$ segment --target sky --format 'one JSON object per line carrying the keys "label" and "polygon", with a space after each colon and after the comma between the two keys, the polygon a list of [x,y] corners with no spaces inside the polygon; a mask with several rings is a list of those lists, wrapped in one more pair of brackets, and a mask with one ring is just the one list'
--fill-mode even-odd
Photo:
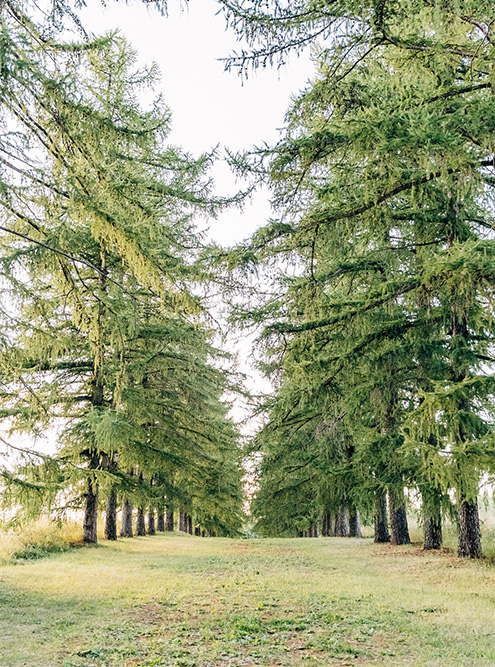
{"label": "sky", "polygon": [[[308,56],[294,57],[281,69],[268,68],[249,73],[247,81],[234,72],[226,72],[221,59],[241,48],[232,30],[227,32],[224,15],[218,14],[221,5],[215,0],[190,0],[187,4],[178,0],[169,0],[169,16],[161,16],[155,9],[136,0],[127,4],[109,1],[106,7],[97,0],[88,0],[88,7],[82,11],[82,24],[96,35],[116,28],[126,37],[137,51],[141,63],[157,62],[163,76],[158,88],[172,112],[172,130],[170,141],[195,155],[217,146],[239,151],[277,142],[284,124],[284,116],[293,95],[303,88],[312,75],[313,66]],[[221,244],[231,245],[246,238],[271,216],[267,192],[258,194],[242,214],[235,210],[222,215],[218,222],[211,222],[211,236]],[[214,169],[215,193],[221,195],[232,194],[241,187],[225,164],[219,164]]]}

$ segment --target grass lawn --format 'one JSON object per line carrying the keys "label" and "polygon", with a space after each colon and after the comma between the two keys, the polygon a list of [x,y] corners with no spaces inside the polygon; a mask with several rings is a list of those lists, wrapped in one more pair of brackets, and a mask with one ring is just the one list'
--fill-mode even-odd
{"label": "grass lawn", "polygon": [[0,666],[5,667],[73,667],[134,666],[207,667],[369,665],[495,666],[495,567],[485,563],[461,561],[448,554],[426,554],[416,546],[394,547],[373,544],[370,539],[299,539],[239,540],[199,538],[175,534],[102,543],[98,548],[82,548],[32,561],[0,566]]}

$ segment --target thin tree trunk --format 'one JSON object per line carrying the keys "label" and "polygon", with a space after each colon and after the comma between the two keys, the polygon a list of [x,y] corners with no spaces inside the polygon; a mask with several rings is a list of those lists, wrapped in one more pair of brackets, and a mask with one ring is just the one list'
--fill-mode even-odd
{"label": "thin tree trunk", "polygon": [[192,516],[190,515],[186,515],[186,522],[187,532],[192,535],[193,533]]}
{"label": "thin tree trunk", "polygon": [[121,537],[125,537],[132,538],[133,536],[133,503],[128,499],[123,500],[122,515],[122,519],[120,535]]}
{"label": "thin tree trunk", "polygon": [[148,514],[148,534],[151,535],[156,535],[155,520],[155,510],[154,508],[150,508]]}
{"label": "thin tree trunk", "polygon": [[146,536],[145,515],[144,508],[139,506],[137,516],[136,532],[137,536]]}
{"label": "thin tree trunk", "polygon": [[377,543],[385,543],[390,542],[390,537],[387,516],[387,498],[385,493],[377,493],[375,501],[374,542]]}
{"label": "thin tree trunk", "polygon": [[186,516],[183,508],[179,508],[178,517],[178,530],[182,532],[187,532]]}
{"label": "thin tree trunk", "polygon": [[352,507],[349,514],[349,533],[350,537],[361,538],[362,536],[359,509]]}
{"label": "thin tree trunk", "polygon": [[424,536],[424,550],[439,549],[442,545],[443,541],[442,530],[441,501],[441,493],[429,490],[422,493],[423,504],[422,509]]}
{"label": "thin tree trunk", "polygon": [[331,527],[331,516],[328,512],[323,515],[322,522],[322,529],[321,533],[323,537],[327,537],[330,535]]}
{"label": "thin tree trunk", "polygon": [[111,488],[107,503],[106,515],[105,524],[105,535],[106,539],[111,540],[117,540],[117,493],[115,488]]}
{"label": "thin tree trunk", "polygon": [[458,557],[480,558],[482,554],[479,515],[477,500],[472,501],[462,500],[458,505],[458,520],[459,530],[458,553]]}
{"label": "thin tree trunk", "polygon": [[160,532],[165,532],[165,513],[163,509],[159,509],[161,510],[158,510],[157,523],[157,531]]}
{"label": "thin tree trunk", "polygon": [[174,513],[173,509],[168,509],[167,507],[166,516],[166,525],[165,530],[171,532],[175,531],[174,530]]}
{"label": "thin tree trunk", "polygon": [[410,538],[408,528],[406,509],[403,494],[398,495],[393,491],[389,493],[389,506],[390,518],[391,536],[390,540],[392,545],[399,545],[410,544]]}
{"label": "thin tree trunk", "polygon": [[336,518],[335,529],[335,535],[339,537],[349,537],[349,523],[348,510],[346,505],[340,505],[338,513]]}
{"label": "thin tree trunk", "polygon": [[[105,524],[105,537],[109,540],[117,540],[117,490],[114,485],[110,490],[107,501]],[[115,456],[105,456],[102,459],[102,467],[113,473],[118,470],[118,464]]]}
{"label": "thin tree trunk", "polygon": [[[85,496],[84,516],[83,527],[83,543],[97,543],[97,527],[98,505],[98,482],[90,477],[87,478],[87,488]],[[99,461],[99,457],[93,453],[89,465],[89,469],[94,470],[98,467]]]}

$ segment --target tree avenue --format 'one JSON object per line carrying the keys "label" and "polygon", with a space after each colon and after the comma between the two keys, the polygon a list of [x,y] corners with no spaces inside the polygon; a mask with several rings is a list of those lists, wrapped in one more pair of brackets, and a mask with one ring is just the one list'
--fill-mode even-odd
{"label": "tree avenue", "polygon": [[271,320],[262,337],[280,386],[267,408],[269,419],[256,447],[264,451],[256,509],[269,529],[296,532],[316,518],[326,517],[328,497],[337,516],[343,504],[370,513],[375,508],[376,540],[388,539],[386,525],[380,530],[384,493],[390,500],[392,541],[408,541],[404,510],[404,487],[420,491],[427,546],[441,545],[441,514],[455,509],[459,530],[458,555],[476,557],[481,554],[477,499],[481,477],[493,473],[493,212],[494,160],[493,69],[495,52],[491,29],[495,10],[489,2],[449,3],[426,0],[361,2],[342,1],[297,3],[222,2],[231,24],[251,41],[254,50],[231,59],[228,65],[245,67],[284,57],[288,51],[325,37],[315,51],[318,69],[316,78],[292,105],[284,138],[275,147],[258,154],[269,175],[274,201],[282,217],[256,233],[251,246],[262,261],[284,256],[297,265],[282,283],[282,293],[250,315]]}
{"label": "tree avenue", "polygon": [[[261,227],[249,242],[228,253],[229,265],[260,266],[267,284],[250,290],[250,302],[236,306],[242,322],[263,323],[258,349],[276,390],[258,408],[267,420],[251,442],[258,461],[258,489],[251,508],[260,535],[361,536],[361,519],[375,525],[375,542],[409,543],[406,505],[413,496],[420,507],[427,550],[442,546],[442,523],[447,516],[458,524],[458,555],[477,558],[482,554],[478,501],[481,483],[494,474],[494,224],[495,151],[493,3],[480,0],[447,3],[442,0],[298,0],[218,0],[229,25],[252,48],[226,60],[229,69],[283,63],[288,55],[312,44],[317,70],[313,81],[293,100],[280,143],[240,159],[238,167],[270,185],[278,218]],[[228,202],[212,195],[208,172],[215,154],[195,158],[168,144],[170,112],[159,97],[143,109],[139,97],[154,90],[156,67],[139,70],[130,45],[116,34],[89,39],[68,2],[53,3],[45,14],[14,0],[1,2],[0,81],[0,266],[3,294],[0,304],[0,412],[10,454],[2,471],[2,505],[11,518],[83,510],[83,541],[96,543],[98,513],[105,509],[105,537],[117,540],[119,506],[121,537],[175,529],[202,535],[237,535],[241,527],[243,497],[240,437],[224,397],[237,387],[213,341],[215,332],[201,292],[220,278],[205,267],[212,262],[195,224],[196,215],[213,216]],[[26,433],[29,441],[52,432],[52,449],[48,454],[13,438]]]}
{"label": "tree avenue", "polygon": [[234,535],[240,528],[242,509],[241,467],[237,433],[222,397],[232,382],[216,361],[221,354],[212,345],[204,307],[196,294],[203,277],[198,263],[201,241],[192,219],[196,213],[213,215],[224,202],[212,198],[207,172],[212,154],[195,159],[165,143],[170,129],[170,112],[158,97],[147,112],[139,104],[140,91],[153,88],[157,69],[136,70],[134,53],[123,39],[114,35],[85,42],[55,42],[48,30],[53,23],[38,25],[14,3],[5,3],[2,13],[2,199],[2,279],[7,289],[2,309],[1,416],[11,434],[25,432],[32,438],[57,427],[56,452],[50,456],[24,446],[14,470],[11,459],[4,471],[3,507],[35,513],[83,507],[84,511],[83,540],[96,543],[98,506],[106,505],[106,536],[116,540],[116,512],[119,499],[138,508],[140,522],[149,511],[149,531],[153,533],[155,511],[186,509],[198,530]]}

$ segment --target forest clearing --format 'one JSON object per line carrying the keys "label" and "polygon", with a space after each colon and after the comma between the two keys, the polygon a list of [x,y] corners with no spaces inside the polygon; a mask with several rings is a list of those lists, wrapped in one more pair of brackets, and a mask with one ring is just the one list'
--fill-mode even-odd
{"label": "forest clearing", "polygon": [[4,667],[80,667],[135,666],[200,667],[394,665],[494,666],[495,662],[495,568],[485,562],[455,558],[452,552],[423,551],[417,544],[396,547],[374,544],[371,539],[324,538],[320,539],[251,539],[199,538],[177,533],[103,543],[97,548],[74,549],[37,560],[26,560],[0,567],[0,664]]}

